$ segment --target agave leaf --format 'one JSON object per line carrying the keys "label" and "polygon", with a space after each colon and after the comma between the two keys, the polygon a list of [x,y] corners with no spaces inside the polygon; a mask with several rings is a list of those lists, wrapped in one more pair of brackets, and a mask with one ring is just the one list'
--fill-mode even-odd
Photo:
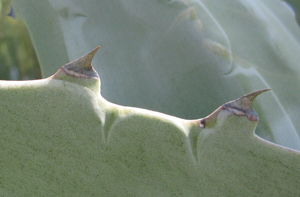
{"label": "agave leaf", "polygon": [[147,110],[116,105],[105,100],[100,94],[100,81],[96,71],[91,67],[91,60],[99,48],[77,60],[65,65],[54,75],[45,79],[30,81],[0,81],[0,104],[1,108],[0,141],[0,169],[1,195],[20,196],[55,196],[59,195],[70,196],[78,195],[83,196],[248,196],[299,196],[300,168],[299,170],[300,152],[285,148],[264,140],[253,134],[259,118],[252,108],[252,103],[255,97],[266,90],[255,92],[223,105],[206,118],[194,120],[186,120]]}
{"label": "agave leaf", "polygon": [[42,66],[42,72],[45,78],[52,75],[61,65],[82,55],[85,51],[98,45],[102,45],[102,52],[95,60],[95,68],[99,73],[104,84],[103,95],[106,99],[119,104],[145,108],[189,119],[205,116],[222,103],[239,96],[255,90],[272,88],[272,93],[258,99],[256,107],[259,113],[263,115],[263,121],[258,125],[257,134],[266,139],[285,146],[300,150],[300,143],[299,136],[300,128],[299,115],[300,69],[298,65],[300,50],[300,30],[294,18],[294,14],[286,4],[279,0],[257,1],[250,0],[238,1],[197,0],[147,1],[130,0],[106,1],[69,1],[43,0],[39,1],[19,0],[13,0],[14,6],[27,23]]}

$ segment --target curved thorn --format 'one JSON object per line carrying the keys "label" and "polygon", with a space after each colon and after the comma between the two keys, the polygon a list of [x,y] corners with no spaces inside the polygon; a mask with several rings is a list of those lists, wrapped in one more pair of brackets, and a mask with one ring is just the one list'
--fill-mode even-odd
{"label": "curved thorn", "polygon": [[248,94],[241,97],[235,100],[229,102],[223,105],[223,107],[227,108],[225,107],[233,108],[240,111],[249,111],[253,110],[252,107],[254,99],[259,95],[264,92],[271,90],[272,89],[262,89],[264,90],[259,90]]}
{"label": "curved thorn", "polygon": [[79,78],[94,78],[99,79],[99,76],[92,66],[92,62],[93,58],[100,47],[99,45],[98,47],[93,50],[92,51],[76,60],[69,63],[63,66],[61,69],[67,75]]}
{"label": "curved thorn", "polygon": [[258,121],[258,116],[256,112],[254,111],[252,106],[253,104],[254,99],[259,95],[264,92],[271,90],[272,89],[262,89],[264,90],[259,90],[248,94],[241,97],[237,99],[224,104],[212,113],[206,117],[199,120],[198,119],[200,128],[210,127],[214,125],[220,112],[223,110],[229,111],[231,113],[238,116],[245,116],[251,121]]}

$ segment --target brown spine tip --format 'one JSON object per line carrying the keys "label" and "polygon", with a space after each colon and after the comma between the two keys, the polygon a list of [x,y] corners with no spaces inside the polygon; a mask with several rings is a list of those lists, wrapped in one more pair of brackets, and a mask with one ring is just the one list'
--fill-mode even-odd
{"label": "brown spine tip", "polygon": [[268,91],[272,89],[262,89],[264,90],[259,90],[248,94],[241,97],[240,98],[233,101],[227,103],[222,106],[223,109],[229,111],[238,116],[246,116],[251,121],[258,121],[258,117],[257,113],[253,110],[253,102],[256,97],[262,93]]}
{"label": "brown spine tip", "polygon": [[67,75],[79,78],[94,78],[99,79],[99,75],[98,74],[92,66],[92,61],[96,53],[100,47],[99,45],[98,47],[93,50],[87,54],[83,56],[78,59],[67,64],[62,67],[61,70]]}
{"label": "brown spine tip", "polygon": [[199,120],[198,119],[198,123],[201,128],[210,127],[214,125],[217,120],[218,114],[223,110],[229,111],[231,113],[238,116],[245,116],[251,121],[258,121],[258,117],[257,113],[253,110],[253,102],[256,97],[262,93],[270,90],[272,89],[262,89],[264,90],[259,90],[248,94],[243,96],[238,99],[226,103],[220,107],[212,113],[206,117]]}

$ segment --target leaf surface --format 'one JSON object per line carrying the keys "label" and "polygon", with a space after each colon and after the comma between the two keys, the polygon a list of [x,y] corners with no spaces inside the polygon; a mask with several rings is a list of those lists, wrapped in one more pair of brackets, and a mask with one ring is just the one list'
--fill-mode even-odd
{"label": "leaf surface", "polygon": [[294,14],[286,4],[279,0],[257,1],[250,0],[242,1],[193,0],[151,1],[124,0],[112,1],[108,0],[100,1],[70,1],[44,0],[40,1],[14,0],[13,5],[27,23],[30,32],[41,64],[44,77],[52,75],[60,66],[82,55],[91,48],[102,45],[101,53],[95,60],[95,68],[100,74],[104,87],[102,91],[103,96],[112,102],[128,106],[140,107],[190,119],[204,116],[220,105],[231,99],[258,89],[273,88],[272,92],[258,99],[256,110],[264,116],[256,131],[258,135],[270,141],[295,149],[300,150],[300,142],[299,138],[300,124],[298,120],[300,108],[299,90],[300,84],[299,78],[300,30],[294,19]]}
{"label": "leaf surface", "polygon": [[285,148],[263,140],[254,134],[258,118],[252,107],[253,100],[261,92],[255,92],[223,105],[210,115],[205,118],[194,120],[187,120],[147,110],[116,105],[105,100],[100,94],[100,81],[90,63],[97,49],[87,55],[62,67],[56,74],[48,78],[34,81],[0,81],[0,104],[1,108],[0,141],[0,169],[1,195],[20,196],[50,196],[57,195],[72,196],[76,195],[85,196],[235,196],[299,196],[300,167],[300,152]]}

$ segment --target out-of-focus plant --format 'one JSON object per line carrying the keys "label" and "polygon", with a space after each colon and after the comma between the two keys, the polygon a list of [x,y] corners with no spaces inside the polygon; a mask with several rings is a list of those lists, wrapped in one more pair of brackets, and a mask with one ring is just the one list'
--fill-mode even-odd
{"label": "out-of-focus plant", "polygon": [[299,25],[300,23],[300,1],[298,0],[285,0],[291,7],[292,11],[295,13],[295,17]]}
{"label": "out-of-focus plant", "polygon": [[34,79],[41,78],[41,75],[39,65],[34,48],[25,24],[23,20],[19,17],[15,19],[7,15],[10,9],[10,1],[0,1],[0,79],[11,80],[19,80]]}

